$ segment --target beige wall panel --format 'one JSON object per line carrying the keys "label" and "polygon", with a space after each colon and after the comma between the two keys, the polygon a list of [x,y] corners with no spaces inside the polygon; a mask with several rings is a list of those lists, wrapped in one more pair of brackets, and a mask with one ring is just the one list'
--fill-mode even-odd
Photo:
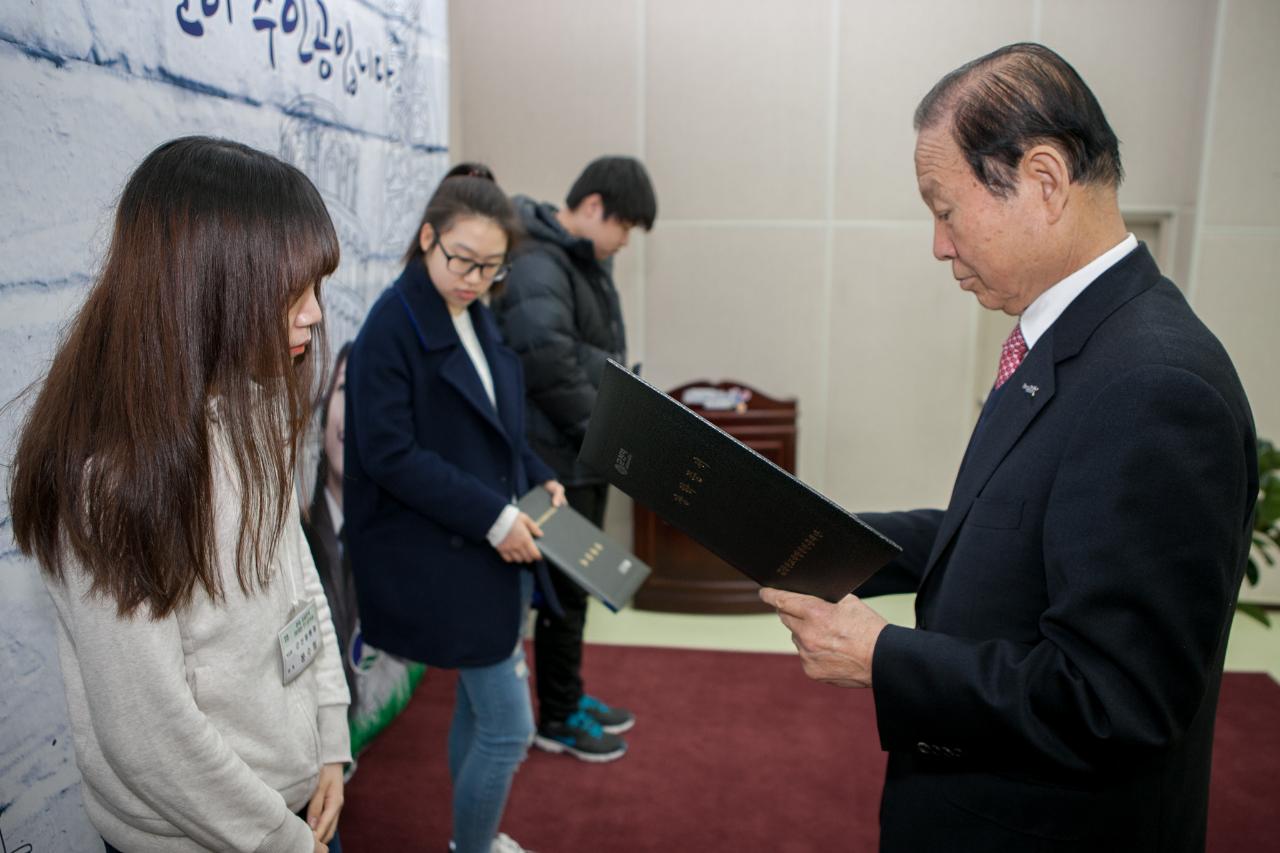
{"label": "beige wall panel", "polygon": [[615,285],[619,292],[628,348],[628,365],[644,358],[644,308],[642,296],[640,268],[645,245],[645,239],[639,236],[638,229],[632,233],[631,243],[613,258],[613,273]]}
{"label": "beige wall panel", "polygon": [[1176,242],[1173,253],[1173,269],[1162,268],[1162,272],[1173,279],[1176,285],[1186,293],[1191,284],[1191,260],[1196,232],[1196,218],[1198,214],[1198,207],[1184,207],[1178,213],[1178,218],[1173,231],[1173,238]]}
{"label": "beige wall panel", "polygon": [[812,219],[824,216],[827,185],[828,112],[827,103],[831,3],[823,2],[776,3],[771,0],[728,0],[690,3],[679,0],[648,0],[646,68],[646,156],[661,198],[661,215],[673,219]]}
{"label": "beige wall panel", "polygon": [[631,548],[633,544],[633,500],[618,489],[611,486],[609,490],[603,527],[605,533],[626,547]]}
{"label": "beige wall panel", "polygon": [[1121,204],[1180,206],[1195,202],[1200,170],[1200,157],[1217,3],[1210,0],[1043,0],[1041,41],[1064,56],[1076,68],[1097,97],[1120,140],[1126,175],[1121,194]]}
{"label": "beige wall panel", "polygon": [[460,78],[461,150],[454,152],[455,159],[478,159],[491,165],[505,189],[561,203],[574,178],[592,158],[606,153],[635,154],[638,139],[637,116],[639,39],[636,2],[579,0],[553,3],[518,3],[501,0],[460,0],[449,5],[452,23],[451,70]]}
{"label": "beige wall panel", "polygon": [[890,3],[873,0],[845,0],[841,3],[835,179],[835,219],[873,220],[927,218],[916,189],[912,152],[914,147],[913,114],[918,103],[940,77],[960,65],[1002,45],[1031,37],[1032,5],[1028,0],[982,0],[978,2],[942,3],[931,0],[906,0]]}
{"label": "beige wall panel", "polygon": [[928,227],[844,228],[837,230],[834,249],[836,276],[831,307],[831,363],[829,393],[828,496],[854,510],[899,509],[926,506],[945,506],[972,424],[969,406],[972,335],[976,310],[972,296],[960,291],[944,265],[931,258]]}
{"label": "beige wall panel", "polygon": [[826,419],[821,339],[826,317],[822,286],[824,234],[819,227],[733,227],[663,226],[660,221],[649,241],[646,263],[646,358],[643,376],[664,390],[698,379],[744,381],[772,397],[797,397],[799,402],[798,469],[801,477],[820,486]]}
{"label": "beige wall panel", "polygon": [[1276,46],[1280,35],[1280,3],[1270,0],[1223,0],[1229,4],[1221,40],[1221,61],[1214,99],[1214,115],[1208,153],[1208,184],[1204,205],[1206,225],[1280,226],[1280,210],[1275,201],[1280,195],[1280,166],[1276,162],[1280,131],[1280,52]]}
{"label": "beige wall panel", "polygon": [[1277,336],[1280,332],[1280,290],[1274,283],[1275,271],[1280,268],[1280,232],[1269,235],[1245,235],[1237,236],[1207,235],[1203,238],[1194,303],[1198,314],[1223,343],[1232,357],[1250,399],[1259,435],[1280,443],[1280,384],[1276,380],[1277,356]]}

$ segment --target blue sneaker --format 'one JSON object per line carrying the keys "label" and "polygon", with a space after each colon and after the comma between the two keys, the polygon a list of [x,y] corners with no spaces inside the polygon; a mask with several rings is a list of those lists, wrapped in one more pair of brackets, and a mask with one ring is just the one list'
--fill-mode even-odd
{"label": "blue sneaker", "polygon": [[616,735],[629,731],[635,725],[635,717],[633,713],[626,709],[609,705],[593,696],[583,694],[578,705],[578,710],[586,713],[596,720],[604,732]]}
{"label": "blue sneaker", "polygon": [[576,711],[563,722],[544,722],[540,724],[533,743],[541,749],[553,753],[567,753],[581,760],[594,763],[602,763],[619,759],[626,751],[627,745],[621,737],[604,731],[600,724],[590,715],[582,711]]}

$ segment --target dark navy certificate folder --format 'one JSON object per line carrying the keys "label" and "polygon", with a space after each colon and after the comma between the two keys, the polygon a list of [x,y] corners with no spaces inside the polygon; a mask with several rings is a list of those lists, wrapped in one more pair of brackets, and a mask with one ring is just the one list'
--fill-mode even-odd
{"label": "dark navy certificate folder", "polygon": [[608,363],[579,457],[615,486],[761,585],[814,595],[834,603],[852,591],[897,554],[899,547],[851,514],[770,461],[616,363]]}

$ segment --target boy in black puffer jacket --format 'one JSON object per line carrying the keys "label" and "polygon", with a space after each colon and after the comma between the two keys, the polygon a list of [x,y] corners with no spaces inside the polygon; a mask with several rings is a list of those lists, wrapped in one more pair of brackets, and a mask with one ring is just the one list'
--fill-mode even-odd
{"label": "boy in black puffer jacket", "polygon": [[[627,157],[602,157],[589,164],[568,192],[564,209],[519,195],[513,199],[527,233],[506,280],[506,292],[492,304],[507,344],[522,357],[527,387],[527,438],[534,451],[555,470],[571,506],[598,526],[603,526],[608,487],[604,479],[576,461],[607,359],[626,363],[626,342],[619,297],[612,278],[612,256],[626,246],[632,227],[651,229],[656,217],[656,200],[648,174],[640,161]],[[634,725],[634,716],[624,709],[610,706],[584,693],[580,671],[587,596],[574,582],[553,569],[551,576],[565,616],[540,607],[534,638],[536,685],[539,702],[538,747],[595,762],[615,760],[625,752],[626,744],[620,735]]]}

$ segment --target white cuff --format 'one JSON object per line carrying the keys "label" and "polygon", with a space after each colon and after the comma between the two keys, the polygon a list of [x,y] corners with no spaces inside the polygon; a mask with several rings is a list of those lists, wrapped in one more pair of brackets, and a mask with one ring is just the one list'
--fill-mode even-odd
{"label": "white cuff", "polygon": [[510,532],[519,515],[519,509],[513,504],[508,504],[502,511],[486,535],[487,540],[493,547],[497,548]]}

